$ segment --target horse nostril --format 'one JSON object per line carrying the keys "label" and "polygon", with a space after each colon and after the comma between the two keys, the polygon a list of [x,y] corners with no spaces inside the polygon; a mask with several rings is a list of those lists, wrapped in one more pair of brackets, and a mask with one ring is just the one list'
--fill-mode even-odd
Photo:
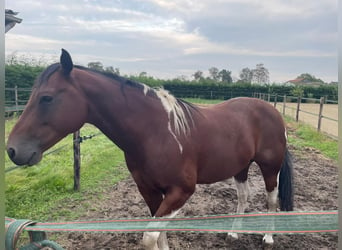
{"label": "horse nostril", "polygon": [[12,159],[15,157],[15,153],[16,154],[14,149],[12,148],[8,148],[7,152],[11,160]]}

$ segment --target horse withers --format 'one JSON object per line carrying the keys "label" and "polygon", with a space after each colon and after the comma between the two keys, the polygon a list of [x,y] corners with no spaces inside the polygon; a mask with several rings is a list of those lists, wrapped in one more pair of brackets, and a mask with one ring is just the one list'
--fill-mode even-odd
{"label": "horse withers", "polygon": [[[250,164],[255,161],[259,166],[265,182],[268,211],[276,212],[279,200],[281,210],[293,210],[293,201],[291,160],[287,147],[285,125],[279,112],[267,102],[251,98],[236,98],[208,107],[201,107],[176,98],[163,89],[153,89],[143,84],[116,75],[100,72],[73,64],[70,54],[63,49],[59,63],[52,64],[43,71],[34,84],[30,98],[24,111],[9,136],[7,144],[7,152],[12,161],[19,165],[34,165],[42,159],[42,153],[69,134],[78,130],[86,123],[95,125],[124,152],[127,166],[153,217],[173,217],[195,191],[196,184],[213,183],[234,177],[236,183],[238,198],[237,213],[244,213],[247,204],[248,192],[247,177]],[[143,243],[147,249],[169,248],[164,233],[152,232],[144,234]],[[267,243],[273,243],[272,235],[266,234],[263,240]],[[238,234],[230,234],[236,238]]]}

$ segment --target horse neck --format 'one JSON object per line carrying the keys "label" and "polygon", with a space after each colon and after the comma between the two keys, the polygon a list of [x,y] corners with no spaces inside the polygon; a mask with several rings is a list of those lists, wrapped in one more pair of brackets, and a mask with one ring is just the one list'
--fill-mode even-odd
{"label": "horse neck", "polygon": [[[154,117],[161,111],[161,107],[156,106],[156,98],[147,97],[142,89],[122,84],[115,80],[102,76],[89,74],[84,80],[81,87],[88,101],[88,107],[89,113],[87,122],[92,124],[99,128],[99,129],[125,152],[134,150],[138,150],[136,145],[142,140],[145,135],[144,130],[147,126],[152,126]],[[147,119],[146,116],[152,113],[155,115]]]}

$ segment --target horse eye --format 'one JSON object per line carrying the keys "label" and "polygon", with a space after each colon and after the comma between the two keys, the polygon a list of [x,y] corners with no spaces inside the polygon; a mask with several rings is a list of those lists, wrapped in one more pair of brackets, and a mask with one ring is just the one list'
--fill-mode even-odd
{"label": "horse eye", "polygon": [[42,103],[51,103],[53,99],[53,97],[49,96],[42,96],[40,99],[39,103],[41,104]]}

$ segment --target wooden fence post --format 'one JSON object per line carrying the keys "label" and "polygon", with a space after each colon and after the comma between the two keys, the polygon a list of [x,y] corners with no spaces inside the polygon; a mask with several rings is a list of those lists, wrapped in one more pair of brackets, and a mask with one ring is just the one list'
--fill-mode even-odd
{"label": "wooden fence post", "polygon": [[283,115],[285,115],[286,101],[286,95],[284,95],[283,100]]}
{"label": "wooden fence post", "polygon": [[75,191],[79,191],[80,189],[80,142],[79,140],[80,136],[80,132],[79,130],[73,133],[73,140],[74,158],[74,189]]}
{"label": "wooden fence post", "polygon": [[18,88],[16,84],[14,89],[15,95],[15,106],[16,112],[20,111],[18,109]]}
{"label": "wooden fence post", "polygon": [[300,105],[301,101],[301,96],[298,96],[297,103],[296,118],[296,122],[298,122],[299,118]]}
{"label": "wooden fence post", "polygon": [[274,101],[274,106],[276,109],[277,101],[277,94],[275,94]]}
{"label": "wooden fence post", "polygon": [[320,131],[321,127],[322,114],[323,110],[323,106],[325,99],[326,98],[322,97],[320,99],[320,105],[318,119],[318,125],[317,130]]}

